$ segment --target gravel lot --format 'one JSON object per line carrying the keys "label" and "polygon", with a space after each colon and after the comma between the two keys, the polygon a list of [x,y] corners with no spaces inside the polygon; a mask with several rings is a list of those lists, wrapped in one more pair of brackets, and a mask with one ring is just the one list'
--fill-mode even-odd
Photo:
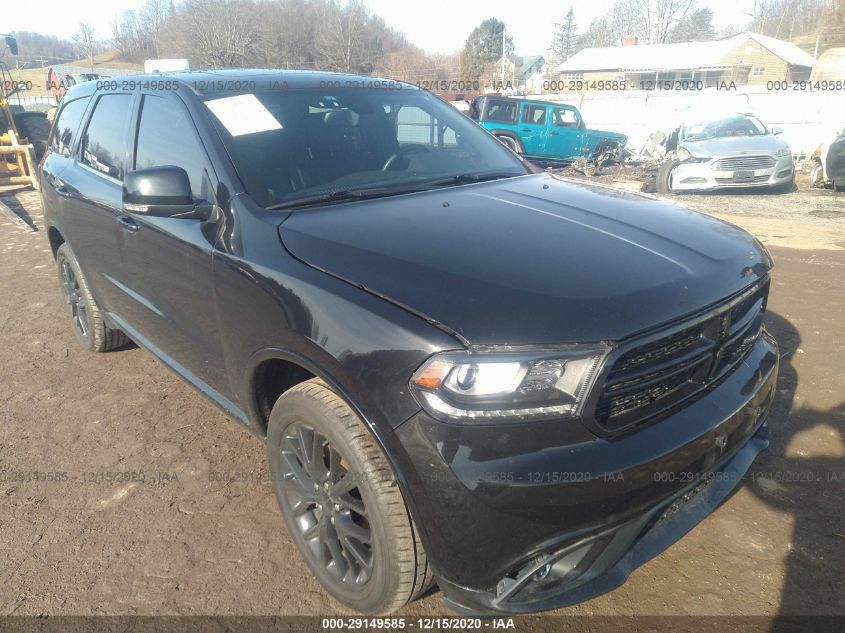
{"label": "gravel lot", "polygon": [[[0,614],[132,614],[279,615],[343,613],[306,570],[281,521],[270,484],[260,478],[268,470],[262,445],[146,353],[136,348],[100,355],[80,351],[66,320],[54,264],[43,230],[30,232],[0,213],[0,551]],[[754,476],[712,516],[660,557],[641,567],[618,591],[558,612],[567,615],[752,615],[845,613],[845,291],[845,194],[804,189],[785,195],[685,195],[676,200],[753,230],[771,249],[777,263],[767,323],[781,344],[782,366],[772,421],[773,445],[753,466]],[[1,198],[27,221],[41,228],[40,208],[34,191]],[[447,613],[437,590],[403,610],[406,617]],[[144,481],[102,481],[95,473],[110,471],[144,474]],[[254,473],[255,480],[232,484],[213,480],[215,473]],[[552,630],[547,621],[530,617],[531,628]],[[57,480],[31,480],[33,471]]]}

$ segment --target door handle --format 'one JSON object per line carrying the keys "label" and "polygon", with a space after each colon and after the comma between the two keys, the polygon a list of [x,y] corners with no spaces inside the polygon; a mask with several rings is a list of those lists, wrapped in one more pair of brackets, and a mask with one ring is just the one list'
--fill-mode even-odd
{"label": "door handle", "polygon": [[520,131],[526,132],[530,132],[532,130],[529,128],[524,128]]}
{"label": "door handle", "polygon": [[51,175],[49,179],[51,185],[56,193],[60,196],[66,198],[70,198],[71,194],[67,189],[63,181],[57,177]]}
{"label": "door handle", "polygon": [[552,136],[556,136],[559,135],[559,132],[555,131],[551,131],[549,134]]}
{"label": "door handle", "polygon": [[121,227],[131,232],[136,232],[140,229],[140,225],[133,219],[129,216],[121,215],[116,218],[117,223],[121,225]]}

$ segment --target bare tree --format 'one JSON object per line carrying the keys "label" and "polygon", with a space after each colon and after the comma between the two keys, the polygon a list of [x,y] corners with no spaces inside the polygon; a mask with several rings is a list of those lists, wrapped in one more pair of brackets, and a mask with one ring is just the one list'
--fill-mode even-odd
{"label": "bare tree", "polygon": [[145,41],[145,47],[149,56],[155,58],[159,57],[159,50],[160,46],[159,42],[161,30],[166,19],[172,7],[168,0],[146,0],[140,11],[141,32]]}
{"label": "bare tree", "polygon": [[79,29],[72,39],[81,54],[89,60],[89,64],[92,71],[94,70],[94,59],[98,51],[98,43],[95,37],[94,28],[88,23],[80,23]]}
{"label": "bare tree", "polygon": [[255,50],[258,43],[259,30],[256,23],[257,14],[254,9],[254,4],[246,0],[187,0],[171,33],[178,32],[183,40],[182,45],[184,51],[190,51],[190,57],[199,61],[201,65],[217,68],[235,67],[248,64],[255,56]]}
{"label": "bare tree", "polygon": [[323,69],[347,72],[371,72],[375,65],[375,56],[381,52],[377,33],[369,31],[370,16],[367,7],[359,0],[351,0],[342,8],[335,2],[324,7],[317,32],[315,57]]}
{"label": "bare tree", "polygon": [[654,44],[661,44],[669,41],[672,31],[687,18],[689,14],[694,8],[695,0],[622,0],[615,5],[613,10],[614,20],[614,27],[620,37],[636,36],[645,43]]}

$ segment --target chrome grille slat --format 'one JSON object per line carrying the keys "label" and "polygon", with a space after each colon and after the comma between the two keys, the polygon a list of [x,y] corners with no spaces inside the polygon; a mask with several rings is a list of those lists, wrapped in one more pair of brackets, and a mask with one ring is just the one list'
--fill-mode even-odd
{"label": "chrome grille slat", "polygon": [[766,155],[756,155],[752,156],[744,156],[728,157],[717,160],[712,168],[719,171],[747,170],[766,169],[773,167],[776,161],[773,157]]}

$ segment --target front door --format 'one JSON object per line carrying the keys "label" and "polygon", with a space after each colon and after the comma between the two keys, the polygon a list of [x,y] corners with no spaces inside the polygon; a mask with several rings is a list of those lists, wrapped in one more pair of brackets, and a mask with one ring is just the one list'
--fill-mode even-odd
{"label": "front door", "polygon": [[566,159],[574,159],[582,156],[586,135],[582,120],[577,109],[571,106],[561,105],[551,106],[552,114],[548,122],[547,133],[547,156],[551,158]]}
{"label": "front door", "polygon": [[549,106],[542,104],[523,103],[521,108],[519,136],[527,156],[546,156],[546,136],[548,113]]}
{"label": "front door", "polygon": [[[126,266],[129,271],[134,300],[132,314],[127,317],[129,324],[143,340],[190,380],[197,378],[217,391],[227,391],[218,324],[212,272],[212,258],[216,227],[212,221],[147,216],[142,214],[124,213],[123,229],[126,241]],[[186,108],[176,95],[143,94],[129,163],[133,169],[170,165],[184,168],[189,177],[195,202],[205,201],[215,203],[216,176]]]}

